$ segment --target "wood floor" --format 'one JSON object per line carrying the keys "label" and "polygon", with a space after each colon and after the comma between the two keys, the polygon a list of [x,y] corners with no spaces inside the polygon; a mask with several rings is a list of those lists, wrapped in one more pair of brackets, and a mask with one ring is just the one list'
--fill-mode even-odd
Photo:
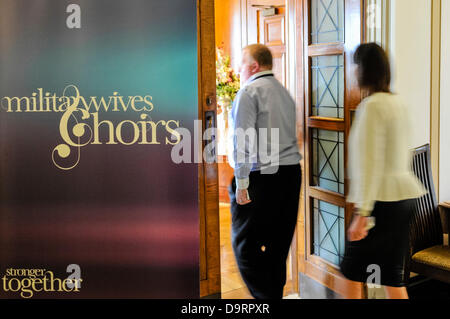
{"label": "wood floor", "polygon": [[[231,221],[230,204],[220,203],[220,236],[221,270],[221,279],[222,299],[253,299],[242,280],[236,263],[231,244]],[[284,291],[291,291],[290,286],[286,286]]]}
{"label": "wood floor", "polygon": [[251,299],[252,297],[248,291],[241,277],[236,263],[231,244],[231,220],[230,205],[222,203],[220,205],[220,236],[221,270],[221,281],[222,299]]}

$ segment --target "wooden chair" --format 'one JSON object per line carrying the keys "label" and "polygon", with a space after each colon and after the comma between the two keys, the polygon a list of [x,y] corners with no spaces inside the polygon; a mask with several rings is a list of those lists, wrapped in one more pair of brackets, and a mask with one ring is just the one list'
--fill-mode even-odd
{"label": "wooden chair", "polygon": [[428,194],[417,200],[414,213],[412,220],[410,234],[410,259],[406,261],[406,274],[409,278],[410,272],[414,272],[423,276],[445,282],[450,283],[450,247],[443,244],[443,235],[449,233],[450,205],[444,204],[438,205],[431,171],[430,154],[430,146],[427,144],[414,150],[413,170],[428,191]]}

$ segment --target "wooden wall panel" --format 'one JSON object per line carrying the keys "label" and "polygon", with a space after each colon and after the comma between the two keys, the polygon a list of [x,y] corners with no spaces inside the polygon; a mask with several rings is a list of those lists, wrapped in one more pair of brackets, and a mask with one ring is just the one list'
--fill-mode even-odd
{"label": "wooden wall panel", "polygon": [[[242,45],[241,8],[241,0],[215,0],[215,39],[216,47],[223,47],[225,53],[231,57],[231,65],[237,73],[240,62]],[[228,164],[225,156],[221,156],[219,162],[219,201],[225,203],[229,203],[228,187],[233,176],[233,170]]]}
{"label": "wooden wall panel", "polygon": [[217,47],[222,46],[226,54],[230,55],[233,68],[237,69],[240,61],[240,54],[242,46],[241,33],[241,11],[240,7],[241,5],[240,0],[215,0],[215,18],[216,20],[215,25],[216,45]]}
{"label": "wooden wall panel", "polygon": [[230,184],[234,175],[234,171],[228,163],[226,157],[227,156],[219,156],[219,162],[218,166],[219,174],[219,201],[223,203],[229,203],[228,187]]}

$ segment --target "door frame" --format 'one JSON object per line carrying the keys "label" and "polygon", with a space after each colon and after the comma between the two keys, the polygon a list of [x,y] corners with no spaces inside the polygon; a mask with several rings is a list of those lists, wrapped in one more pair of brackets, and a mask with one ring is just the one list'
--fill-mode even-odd
{"label": "door frame", "polygon": [[[220,254],[219,196],[218,173],[218,164],[199,163],[198,168],[199,209],[200,225],[200,248],[199,252],[200,266],[199,272],[200,278],[200,297],[220,297],[221,287]],[[212,111],[216,114],[215,61],[215,37],[214,0],[197,0],[198,48],[198,79],[199,93],[198,117],[204,123],[205,112]],[[286,59],[287,69],[295,70],[297,62],[303,59],[298,59],[303,53],[303,43],[296,40],[299,28],[298,23],[298,6],[301,0],[285,0],[286,10],[286,36],[287,40],[286,53]],[[296,72],[292,71],[287,77],[286,83],[291,94],[295,97],[297,104],[297,117],[298,137],[303,138],[303,100],[297,97],[303,95],[303,90],[297,92],[298,88],[303,88],[303,76],[296,78]],[[293,292],[299,292],[298,279],[299,267],[298,244],[305,242],[298,237],[296,230],[292,244],[292,260]],[[241,0],[241,24],[243,31],[241,40],[243,47],[247,42],[246,29],[246,23],[243,19],[247,16],[247,0]],[[304,214],[301,210],[303,209],[303,186],[302,189],[299,213],[298,227],[303,226],[300,221]],[[303,156],[303,141],[299,138],[300,150]],[[202,142],[198,145],[205,146],[199,135],[197,139]]]}
{"label": "door frame", "polygon": [[[303,157],[303,126],[303,101],[296,97],[303,94],[303,90],[298,92],[298,87],[303,87],[303,75],[298,78],[295,70],[298,68],[299,57],[303,58],[303,43],[297,40],[297,31],[299,21],[296,16],[298,8],[299,1],[295,0],[241,0],[241,31],[242,29],[241,42],[243,47],[256,41],[261,36],[257,33],[251,35],[248,26],[248,25],[257,23],[257,17],[255,14],[256,10],[251,7],[254,5],[273,5],[275,2],[275,7],[285,7],[285,29],[286,59],[286,72],[285,77],[286,87],[296,101],[297,115],[297,124],[300,152]],[[298,253],[300,218],[302,214],[303,205],[301,203],[303,199],[303,187],[304,179],[302,173],[302,190],[300,194],[299,212],[297,222],[297,226],[293,238],[290,250],[292,259],[290,264],[292,280],[292,287],[291,291],[287,291],[288,294],[294,294],[299,293],[299,257]],[[303,165],[303,159],[301,163]]]}
{"label": "door frame", "polygon": [[[308,64],[309,34],[308,35],[309,23],[307,0],[285,0],[286,10],[286,54],[287,68],[291,71],[287,78],[287,85],[290,92],[295,98],[297,107],[297,129],[300,151],[302,155],[302,186],[300,197],[299,214],[296,231],[292,244],[292,250],[296,256],[293,263],[292,271],[295,292],[299,292],[298,274],[302,273],[343,296],[362,296],[364,292],[362,285],[351,283],[340,274],[338,268],[317,257],[310,254],[310,236],[311,228],[309,202],[307,196],[311,195],[309,189],[309,164],[307,160],[309,143],[308,142],[307,107],[309,107],[308,97],[305,93],[309,86],[305,79],[309,78],[308,71],[304,69]],[[218,165],[202,163],[198,165],[199,171],[200,246],[200,296],[220,296],[221,288],[220,275],[220,249],[218,183]],[[214,0],[198,0],[199,96],[199,118],[204,120],[204,112],[209,111],[216,112],[215,89],[215,59]],[[344,52],[346,65],[351,59],[352,53],[358,44],[364,42],[364,0],[346,0],[346,15],[351,17],[345,20],[346,32],[346,39],[354,38],[336,49]],[[345,68],[346,81],[345,98],[348,106],[345,115],[349,120],[361,99],[360,91],[356,88],[350,68]],[[253,0],[241,0],[241,9],[242,45],[246,46],[248,39],[247,24],[245,18],[248,14],[248,5]],[[351,215],[351,208],[343,199],[346,210],[346,228]],[[347,120],[345,124],[345,135],[348,136],[351,122]],[[355,37],[354,31],[359,29],[359,35]],[[344,153],[348,153],[346,144]]]}
{"label": "door frame", "polygon": [[[199,253],[200,268],[199,273],[200,297],[213,297],[220,298],[221,286],[220,255],[219,198],[218,167],[217,162],[209,163],[202,161],[198,166],[198,187],[199,221],[200,240]],[[205,112],[212,112],[214,116],[214,123],[216,123],[217,115],[215,75],[215,21],[214,0],[197,0],[197,35],[198,57],[198,119],[202,120],[202,126],[201,135],[196,137],[200,146],[198,156],[203,160],[203,151],[206,142],[202,139],[205,128]]]}

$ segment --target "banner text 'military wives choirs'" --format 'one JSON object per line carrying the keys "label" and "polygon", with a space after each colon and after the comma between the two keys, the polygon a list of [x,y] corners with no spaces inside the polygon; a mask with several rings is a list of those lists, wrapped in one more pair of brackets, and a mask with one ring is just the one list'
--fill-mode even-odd
{"label": "banner text 'military wives choirs'", "polygon": [[[117,91],[107,98],[92,96],[86,98],[81,95],[77,85],[68,85],[63,91],[62,97],[54,93],[46,92],[40,87],[28,97],[2,97],[1,102],[1,112],[14,113],[24,112],[28,113],[47,112],[58,112],[63,114],[59,126],[59,131],[64,143],[58,145],[53,149],[52,156],[53,163],[60,169],[69,170],[73,168],[80,162],[80,148],[89,144],[94,145],[100,145],[104,143],[100,136],[100,126],[109,129],[105,144],[113,144],[132,145],[136,144],[147,145],[157,145],[162,143],[176,145],[181,141],[181,135],[176,130],[181,124],[176,120],[162,120],[156,121],[150,120],[148,113],[154,111],[154,106],[151,95],[123,97]],[[130,110],[141,114],[138,121],[124,120],[117,123],[107,120],[100,120],[99,112],[126,112]],[[78,149],[74,163],[64,165],[60,163],[60,159],[69,158],[72,147]],[[162,139],[157,132],[158,126],[164,129],[168,134]],[[123,133],[124,129],[128,134],[126,139]],[[56,152],[59,157],[54,157]]]}

